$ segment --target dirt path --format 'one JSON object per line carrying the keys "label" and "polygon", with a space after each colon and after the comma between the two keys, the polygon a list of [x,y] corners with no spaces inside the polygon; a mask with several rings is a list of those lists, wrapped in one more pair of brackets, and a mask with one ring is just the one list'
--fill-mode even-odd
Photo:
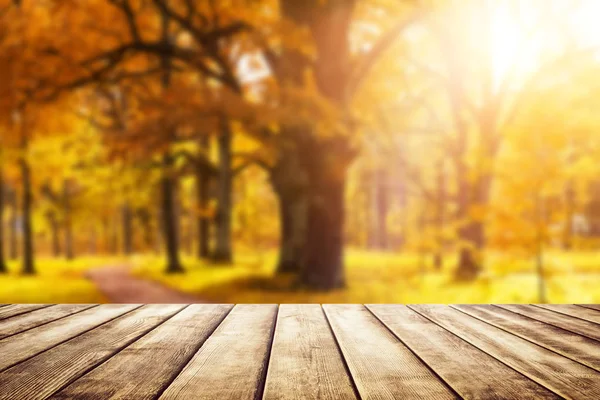
{"label": "dirt path", "polygon": [[131,275],[130,268],[126,266],[108,266],[88,271],[85,276],[94,283],[102,294],[107,298],[108,302],[115,303],[200,303],[201,301],[191,295],[179,292],[158,283],[138,278]]}

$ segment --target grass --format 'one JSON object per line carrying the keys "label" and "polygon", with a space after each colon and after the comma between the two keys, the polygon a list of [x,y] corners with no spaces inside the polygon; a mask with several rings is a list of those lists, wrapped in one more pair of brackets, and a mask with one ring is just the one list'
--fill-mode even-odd
{"label": "grass", "polygon": [[[524,303],[539,302],[538,280],[532,259],[522,257],[508,257],[501,254],[489,254],[485,273],[474,283],[455,283],[451,277],[455,259],[448,257],[441,271],[436,271],[418,254],[375,253],[365,251],[349,250],[346,259],[347,288],[326,293],[303,290],[291,290],[292,277],[273,277],[276,254],[269,252],[258,256],[245,255],[237,258],[234,264],[227,266],[216,266],[190,259],[186,260],[187,272],[181,275],[166,275],[162,273],[163,265],[159,260],[138,260],[135,272],[140,277],[154,280],[181,291],[195,295],[200,299],[215,302],[246,303],[492,303]],[[550,252],[546,257],[546,282],[548,302],[556,303],[600,303],[600,256],[595,252],[562,253]]]}
{"label": "grass", "polygon": [[[187,270],[185,274],[167,275],[163,273],[164,263],[163,258],[142,255],[126,260],[116,258],[86,257],[70,262],[58,259],[41,259],[37,261],[38,275],[32,277],[19,275],[17,263],[10,263],[10,273],[0,277],[0,303],[94,303],[107,301],[83,275],[86,270],[101,266],[122,264],[127,261],[133,265],[133,273],[140,278],[156,281],[180,291],[192,294],[204,301],[238,303],[511,303],[539,302],[537,277],[532,259],[524,256],[508,256],[497,253],[488,253],[485,273],[474,283],[457,283],[452,280],[452,270],[456,260],[448,256],[441,271],[435,271],[427,260],[417,254],[376,253],[349,249],[346,259],[347,288],[326,293],[292,289],[293,276],[273,277],[276,253],[272,251],[258,253],[240,252],[232,265],[216,266],[185,256],[183,260]],[[546,280],[549,301],[555,303],[600,303],[600,253],[591,252],[550,252],[545,256]]]}
{"label": "grass", "polygon": [[20,263],[15,261],[8,264],[9,273],[5,275],[0,275],[0,303],[102,303],[107,301],[90,281],[84,278],[84,272],[91,268],[109,264],[118,260],[99,257],[84,257],[71,261],[60,259],[41,258],[36,261],[37,274],[33,276],[24,276],[20,274]]}

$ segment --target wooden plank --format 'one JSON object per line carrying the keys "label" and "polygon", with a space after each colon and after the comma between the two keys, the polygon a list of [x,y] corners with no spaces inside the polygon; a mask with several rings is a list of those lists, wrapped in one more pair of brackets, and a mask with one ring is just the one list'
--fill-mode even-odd
{"label": "wooden plank", "polygon": [[498,305],[498,307],[505,309],[554,326],[600,341],[600,330],[597,324],[541,308],[529,305],[507,305]]}
{"label": "wooden plank", "polygon": [[494,399],[556,399],[560,397],[505,365],[497,360],[403,305],[380,305],[367,306],[398,338],[425,362],[463,398]]}
{"label": "wooden plank", "polygon": [[221,400],[232,399],[246,400],[259,398],[265,375],[277,311],[277,305],[248,305],[237,305],[186,366],[181,373],[164,392],[160,399],[217,399]]}
{"label": "wooden plank", "polygon": [[423,363],[362,305],[323,305],[324,309],[361,397],[366,398],[389,399],[452,399],[458,396]]}
{"label": "wooden plank", "polygon": [[118,305],[102,305],[47,324],[18,334],[4,339],[0,340],[0,371],[10,367],[50,348],[98,326],[134,309],[139,307],[139,305]]}
{"label": "wooden plank", "polygon": [[415,305],[410,307],[445,328],[506,364],[561,396],[573,399],[581,399],[600,398],[600,373],[588,367],[573,361],[539,346],[488,324],[447,306],[425,305]]}
{"label": "wooden plank", "polygon": [[228,313],[232,306],[228,305],[192,305],[126,348],[92,371],[76,381],[51,398],[56,399],[83,399],[87,398],[108,399],[155,399],[176,376]]}
{"label": "wooden plank", "polygon": [[320,305],[314,304],[308,305],[281,305],[279,309],[263,399],[272,400],[315,399],[356,399],[357,397],[333,335]]}
{"label": "wooden plank", "polygon": [[63,305],[57,305],[37,310],[8,319],[0,322],[0,339],[10,336],[15,334],[47,323],[93,307],[95,306],[91,304],[67,304]]}
{"label": "wooden plank", "polygon": [[580,307],[584,307],[586,308],[600,311],[600,305],[594,304],[579,304]]}
{"label": "wooden plank", "polygon": [[4,320],[4,319],[19,315],[36,310],[44,308],[51,306],[51,304],[15,304],[11,305],[8,305],[5,307],[0,308],[0,320]]}
{"label": "wooden plank", "polygon": [[586,308],[570,304],[550,305],[552,304],[539,304],[535,306],[542,308],[553,311],[570,316],[578,318],[591,322],[595,323],[600,324],[600,312]]}
{"label": "wooden plank", "polygon": [[147,305],[124,315],[40,354],[0,373],[0,399],[24,399],[35,400],[47,398],[82,375],[175,314],[185,307],[184,305]]}
{"label": "wooden plank", "polygon": [[531,319],[491,305],[457,305],[453,307],[507,331],[558,353],[564,356],[582,363],[600,372],[600,342],[588,338],[536,320]]}

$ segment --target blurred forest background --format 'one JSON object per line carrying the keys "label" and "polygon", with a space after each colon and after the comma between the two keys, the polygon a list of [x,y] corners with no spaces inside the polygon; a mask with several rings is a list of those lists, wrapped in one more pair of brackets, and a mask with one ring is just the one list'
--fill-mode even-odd
{"label": "blurred forest background", "polygon": [[129,287],[162,293],[157,302],[178,294],[215,302],[600,302],[600,2],[589,0],[0,0],[0,302],[77,302],[118,301]]}

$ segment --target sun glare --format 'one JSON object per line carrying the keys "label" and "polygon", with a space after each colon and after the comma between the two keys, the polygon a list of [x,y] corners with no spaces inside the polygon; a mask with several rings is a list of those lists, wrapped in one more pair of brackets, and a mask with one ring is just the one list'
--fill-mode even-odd
{"label": "sun glare", "polygon": [[597,19],[600,14],[600,1],[594,0],[584,0],[576,2],[555,0],[550,0],[542,4],[547,5],[547,9],[540,9],[540,2],[519,1],[516,7],[510,7],[508,2],[497,2],[492,10],[491,43],[491,52],[494,84],[496,88],[507,79],[516,79],[527,75],[536,69],[545,53],[566,50],[574,48],[587,49],[600,55],[600,40],[600,26]]}

